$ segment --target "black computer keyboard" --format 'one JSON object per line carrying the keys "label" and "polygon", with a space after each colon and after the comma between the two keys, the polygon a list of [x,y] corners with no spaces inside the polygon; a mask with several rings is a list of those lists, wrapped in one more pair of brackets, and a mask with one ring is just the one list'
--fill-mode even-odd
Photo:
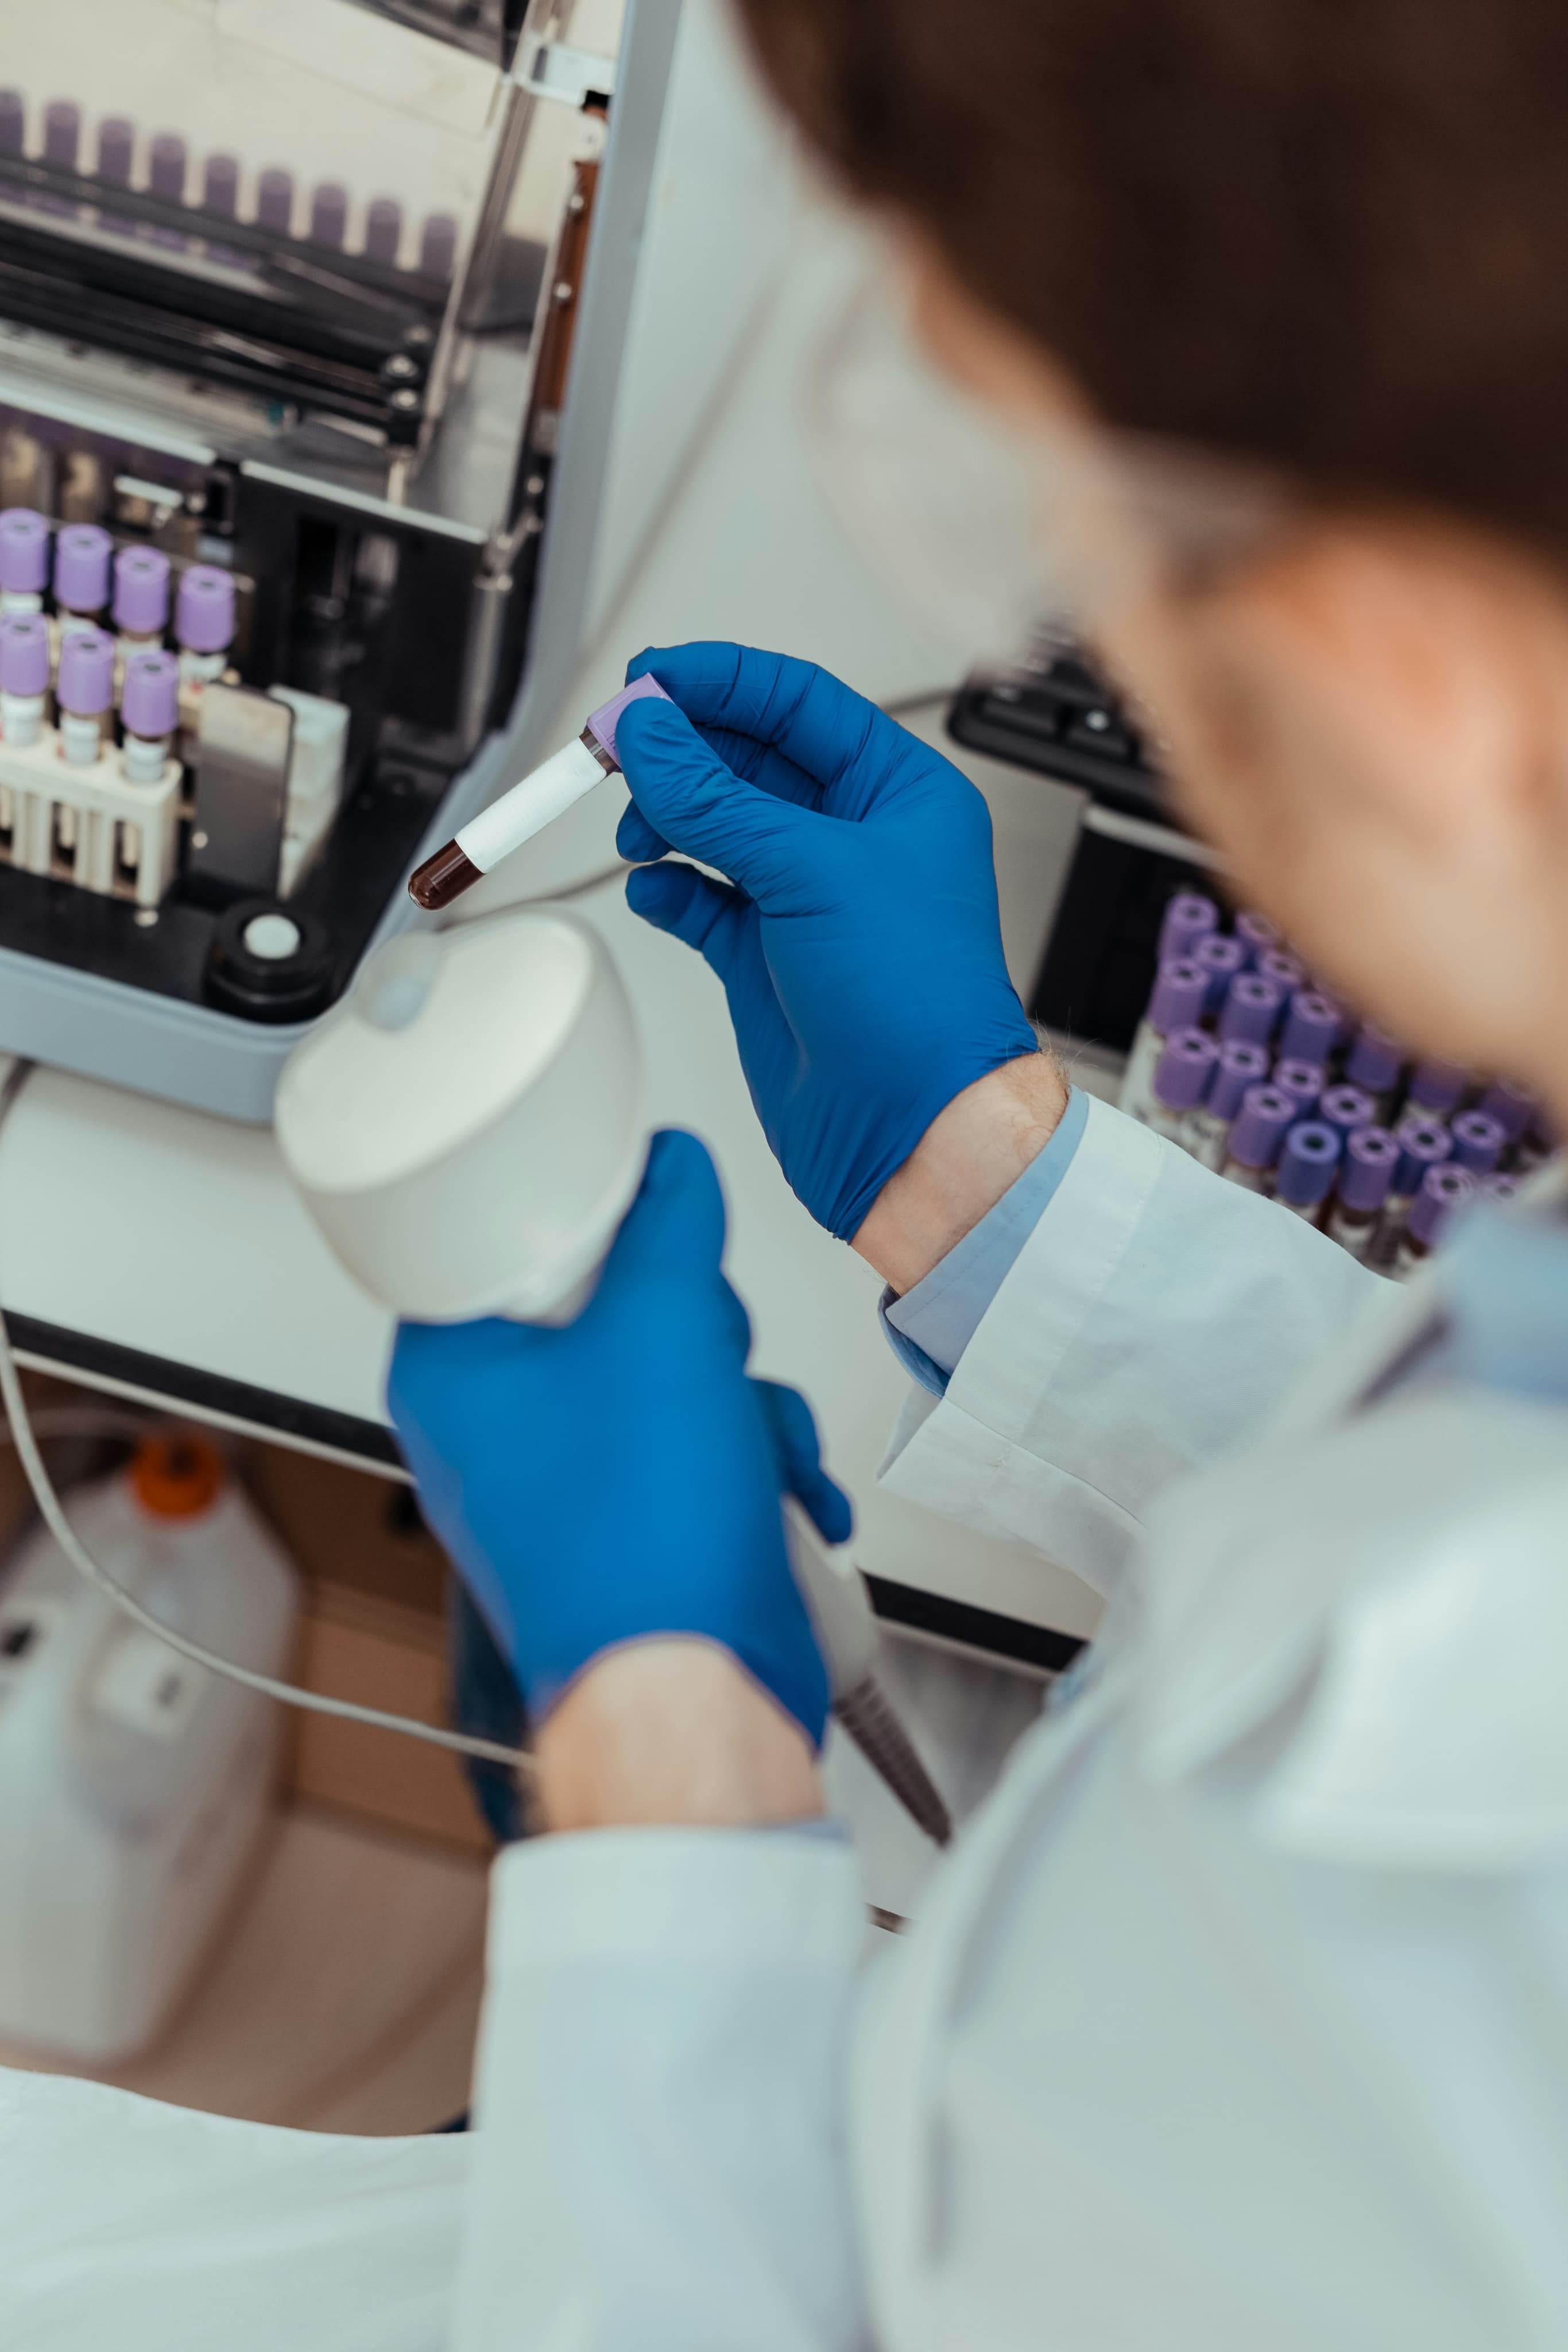
{"label": "black computer keyboard", "polygon": [[948,715],[949,732],[963,746],[1084,788],[1098,800],[1133,815],[1170,823],[1160,774],[1143,737],[1109,688],[1084,661],[1080,651],[1051,643],[1004,675],[972,677],[960,690]]}

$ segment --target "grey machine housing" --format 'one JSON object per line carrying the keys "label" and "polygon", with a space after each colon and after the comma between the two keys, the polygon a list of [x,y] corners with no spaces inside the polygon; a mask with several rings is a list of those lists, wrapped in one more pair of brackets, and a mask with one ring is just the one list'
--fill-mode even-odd
{"label": "grey machine housing", "polygon": [[[70,436],[114,485],[152,473],[166,484],[188,553],[219,559],[226,499],[233,562],[250,564],[250,688],[298,684],[299,614],[335,610],[332,594],[310,590],[300,567],[330,561],[345,530],[362,529],[405,551],[406,610],[393,620],[401,646],[419,642],[424,614],[444,663],[428,691],[448,702],[405,721],[377,709],[360,717],[348,841],[317,898],[354,913],[328,1000],[340,997],[366,952],[421,918],[402,887],[411,869],[543,753],[577,662],[639,248],[665,104],[681,0],[628,0],[580,282],[559,289],[573,312],[568,398],[541,420],[530,341],[478,321],[479,355],[455,395],[453,354],[476,302],[528,299],[529,256],[506,249],[507,192],[535,109],[559,105],[547,35],[559,7],[533,0],[511,68],[494,188],[422,367],[423,413],[394,496],[388,497],[402,416],[367,469],[339,462],[344,443],[302,397],[281,433],[255,433],[256,406],[221,385],[193,408],[176,370],[138,359],[133,341],[103,350],[16,316],[0,277],[0,426],[54,466]],[[268,1123],[280,1066],[312,1021],[251,1019],[223,1009],[188,975],[235,893],[218,877],[201,903],[134,937],[135,910],[0,864],[0,1046],[53,1066],[240,1121]],[[55,236],[63,270],[156,268],[180,239],[155,227],[172,215],[153,196],[116,199],[146,216],[110,256],[106,238],[66,237],[58,215],[94,221],[87,177],[0,157],[0,238]],[[514,487],[498,514],[465,512],[461,435],[476,427],[498,443],[511,431]],[[533,256],[534,335],[549,311],[559,243]],[[255,265],[267,285],[313,268],[294,239]],[[137,985],[135,955],[183,955],[161,985]],[[354,842],[376,848],[384,866],[368,908]],[[146,516],[113,496],[100,519],[116,530]],[[397,355],[379,371],[382,391],[400,374]],[[409,667],[392,646],[387,673],[400,680]],[[569,83],[577,53],[561,47]]]}

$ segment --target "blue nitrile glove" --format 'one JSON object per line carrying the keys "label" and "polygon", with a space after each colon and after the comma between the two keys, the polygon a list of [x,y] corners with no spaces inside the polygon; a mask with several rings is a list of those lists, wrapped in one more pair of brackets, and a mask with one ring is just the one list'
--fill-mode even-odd
{"label": "blue nitrile glove", "polygon": [[828,1541],[843,1541],[851,1528],[850,1502],[821,1466],[812,1416],[797,1391],[747,1378],[748,1318],[720,1269],[726,1215],[716,1171],[701,1143],[672,1130],[654,1137],[641,1189],[615,1239],[593,1297],[570,1326],[549,1328],[495,1318],[456,1326],[401,1325],[389,1376],[389,1407],[424,1511],[513,1664],[537,1723],[583,1666],[607,1648],[659,1634],[703,1637],[723,1645],[820,1744],[830,1702],[827,1675],[786,1550],[779,1496],[793,1492]]}
{"label": "blue nitrile glove", "polygon": [[1007,975],[1000,938],[988,812],[981,796],[954,766],[823,670],[801,661],[726,644],[705,643],[643,653],[628,667],[629,679],[651,670],[679,708],[652,698],[630,705],[617,724],[617,746],[633,803],[622,820],[617,846],[629,860],[658,859],[671,846],[717,868],[734,887],[680,865],[643,866],[627,878],[627,898],[634,912],[700,950],[725,986],[749,1091],[770,1145],[798,1198],[834,1236],[852,1239],[885,1184],[953,1097],[998,1066],[1036,1050],[1037,1041]]}

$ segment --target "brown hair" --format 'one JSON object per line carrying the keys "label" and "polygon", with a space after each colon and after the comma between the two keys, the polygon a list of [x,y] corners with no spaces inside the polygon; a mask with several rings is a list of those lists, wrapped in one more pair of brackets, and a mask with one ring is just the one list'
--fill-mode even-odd
{"label": "brown hair", "polygon": [[1568,551],[1568,8],[1563,0],[739,0],[766,76],[852,192],[918,220],[970,291],[1061,358],[1114,423],[1283,463],[1317,490],[1435,503]]}

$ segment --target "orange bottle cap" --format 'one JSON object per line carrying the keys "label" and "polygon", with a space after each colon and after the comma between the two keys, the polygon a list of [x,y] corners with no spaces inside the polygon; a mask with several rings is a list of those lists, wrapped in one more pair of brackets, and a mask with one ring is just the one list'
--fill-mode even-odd
{"label": "orange bottle cap", "polygon": [[208,1440],[185,1430],[152,1435],[141,1441],[128,1473],[131,1490],[141,1507],[152,1517],[179,1519],[198,1517],[214,1504],[225,1482],[224,1461],[216,1447]]}

